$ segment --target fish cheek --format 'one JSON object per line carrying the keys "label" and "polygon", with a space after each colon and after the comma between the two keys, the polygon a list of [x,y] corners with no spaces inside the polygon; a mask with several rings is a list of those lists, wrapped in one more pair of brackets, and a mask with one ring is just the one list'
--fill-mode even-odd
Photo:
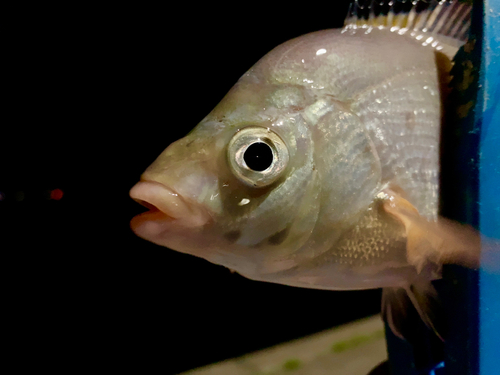
{"label": "fish cheek", "polygon": [[246,216],[268,196],[270,192],[271,188],[265,188],[253,189],[244,185],[234,178],[223,178],[219,180],[219,191],[223,215],[234,218]]}
{"label": "fish cheek", "polygon": [[242,235],[242,231],[249,217],[254,209],[265,200],[269,193],[269,188],[253,189],[243,184],[234,177],[225,163],[219,166],[220,175],[218,183],[218,191],[221,210],[217,218],[217,230],[228,245],[236,244]]}
{"label": "fish cheek", "polygon": [[256,188],[247,185],[238,180],[230,168],[227,159],[227,149],[224,149],[217,161],[217,170],[219,175],[218,186],[219,197],[221,202],[222,212],[223,217],[220,219],[233,221],[233,224],[240,222],[241,218],[248,216],[252,210],[264,201],[270,193],[284,178],[284,176],[269,186]]}

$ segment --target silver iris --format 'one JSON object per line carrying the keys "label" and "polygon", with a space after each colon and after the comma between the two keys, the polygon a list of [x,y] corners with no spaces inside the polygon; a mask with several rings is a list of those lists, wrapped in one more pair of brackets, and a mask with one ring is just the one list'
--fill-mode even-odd
{"label": "silver iris", "polygon": [[[283,140],[275,133],[267,128],[254,126],[250,126],[238,131],[229,142],[227,154],[230,167],[235,176],[241,181],[247,185],[254,187],[263,187],[268,186],[274,182],[281,176],[287,165],[289,160],[289,155],[288,150]],[[261,171],[254,170],[249,167],[245,161],[245,153],[249,147],[256,143],[263,143],[269,146],[272,153],[272,160],[267,168]]]}

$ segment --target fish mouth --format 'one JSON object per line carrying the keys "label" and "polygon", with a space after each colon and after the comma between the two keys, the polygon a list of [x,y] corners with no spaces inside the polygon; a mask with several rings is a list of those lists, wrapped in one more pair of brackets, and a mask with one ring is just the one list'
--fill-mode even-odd
{"label": "fish mouth", "polygon": [[199,204],[189,202],[174,190],[158,182],[145,180],[142,180],[130,189],[130,197],[143,206],[150,210],[134,217],[131,222],[131,227],[134,232],[141,237],[148,239],[152,236],[163,230],[170,224],[189,228],[200,227],[207,223],[210,217],[207,211],[202,208]]}

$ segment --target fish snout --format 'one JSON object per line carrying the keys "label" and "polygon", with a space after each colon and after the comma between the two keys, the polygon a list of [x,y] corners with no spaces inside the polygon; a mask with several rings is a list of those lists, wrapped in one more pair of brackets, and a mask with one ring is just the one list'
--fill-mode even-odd
{"label": "fish snout", "polygon": [[[194,202],[189,202],[182,196],[172,189],[158,182],[141,180],[130,191],[130,197],[142,205],[149,209],[149,211],[138,216],[132,220],[138,219],[136,224],[148,220],[158,220],[174,222],[185,227],[200,227],[207,223],[210,218],[209,213],[198,204]],[[136,226],[132,221],[132,227]]]}

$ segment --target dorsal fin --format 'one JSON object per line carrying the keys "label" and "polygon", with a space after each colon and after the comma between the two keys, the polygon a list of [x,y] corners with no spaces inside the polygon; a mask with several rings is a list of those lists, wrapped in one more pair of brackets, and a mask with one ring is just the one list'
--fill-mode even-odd
{"label": "dorsal fin", "polygon": [[429,46],[444,53],[451,59],[459,48],[467,40],[471,19],[471,8],[470,1],[458,0],[452,1],[446,0],[352,0],[345,22],[344,30],[365,29],[369,32],[372,28],[387,29],[392,32],[407,36],[421,42],[423,46]]}

